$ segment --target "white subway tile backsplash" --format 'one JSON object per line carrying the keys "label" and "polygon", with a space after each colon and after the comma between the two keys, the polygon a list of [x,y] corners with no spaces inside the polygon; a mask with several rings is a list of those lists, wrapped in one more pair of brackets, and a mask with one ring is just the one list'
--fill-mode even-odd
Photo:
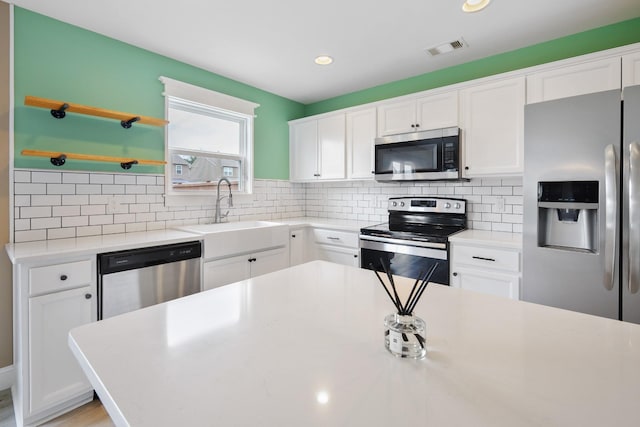
{"label": "white subway tile backsplash", "polygon": [[61,217],[61,223],[62,227],[70,227],[87,226],[89,221],[89,216],[74,216],[70,217]]}
{"label": "white subway tile backsplash", "polygon": [[76,190],[75,185],[73,184],[47,184],[47,194],[75,194]]}
{"label": "white subway tile backsplash", "polygon": [[[15,207],[14,240],[27,241],[162,229],[180,225],[211,222],[214,208],[212,199],[208,206],[164,206],[164,175],[137,175],[125,173],[58,172],[23,170],[14,170]],[[274,180],[255,180],[254,185],[254,197],[250,200],[235,203],[234,207],[229,209],[229,221],[257,219],[270,220],[302,216],[382,222],[387,221],[387,205],[389,197],[416,195],[463,198],[467,200],[468,226],[477,229],[522,232],[522,186],[520,178],[498,179],[491,178],[458,182],[379,183],[370,181],[297,183]]]}
{"label": "white subway tile backsplash", "polygon": [[114,182],[114,176],[113,174],[109,174],[93,173],[94,174],[90,174],[90,183],[93,184],[113,184]]}
{"label": "white subway tile backsplash", "polygon": [[30,218],[47,217],[51,217],[52,209],[50,206],[44,206],[40,207],[24,207],[20,208],[19,213],[19,218]]}
{"label": "white subway tile backsplash", "polygon": [[62,183],[62,174],[58,172],[54,172],[33,171],[31,174],[31,183]]}

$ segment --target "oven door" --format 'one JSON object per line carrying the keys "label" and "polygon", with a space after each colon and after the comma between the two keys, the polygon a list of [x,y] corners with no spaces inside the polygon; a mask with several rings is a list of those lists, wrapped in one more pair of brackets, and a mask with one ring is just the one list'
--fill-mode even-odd
{"label": "oven door", "polygon": [[361,253],[361,268],[374,269],[378,271],[385,271],[382,267],[382,262],[386,267],[390,266],[392,274],[411,278],[415,279],[422,278],[434,264],[438,265],[430,282],[449,285],[449,269],[447,253],[447,249],[439,249],[419,247],[415,246],[360,239]]}

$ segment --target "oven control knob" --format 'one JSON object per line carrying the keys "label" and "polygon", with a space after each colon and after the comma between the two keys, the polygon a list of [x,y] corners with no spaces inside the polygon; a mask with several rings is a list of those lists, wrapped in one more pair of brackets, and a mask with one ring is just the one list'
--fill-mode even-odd
{"label": "oven control knob", "polygon": [[454,206],[455,209],[460,209],[461,205],[460,203],[455,203]]}
{"label": "oven control knob", "polygon": [[405,203],[404,202],[400,202],[400,206],[403,207],[405,206]]}
{"label": "oven control knob", "polygon": [[397,206],[397,202],[393,201],[395,202],[392,202],[392,206],[395,207]]}
{"label": "oven control knob", "polygon": [[444,204],[444,208],[447,209],[451,208],[451,204],[447,202],[447,203]]}

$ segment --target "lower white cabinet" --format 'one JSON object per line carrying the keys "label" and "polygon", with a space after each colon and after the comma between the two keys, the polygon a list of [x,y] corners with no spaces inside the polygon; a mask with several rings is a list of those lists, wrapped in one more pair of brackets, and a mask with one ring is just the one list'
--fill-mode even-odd
{"label": "lower white cabinet", "polygon": [[309,256],[307,247],[308,243],[307,235],[308,233],[308,227],[302,227],[300,228],[291,228],[289,234],[290,238],[289,242],[290,264],[292,266],[298,265],[309,261]]}
{"label": "lower white cabinet", "polygon": [[521,265],[521,250],[512,248],[502,248],[494,246],[484,246],[480,244],[470,244],[455,242],[451,244],[450,286],[508,298],[516,300],[520,299]]}
{"label": "lower white cabinet", "polygon": [[472,268],[456,266],[451,278],[451,286],[493,295],[505,297],[516,300],[519,300],[520,277],[516,274],[505,274],[477,268]]}
{"label": "lower white cabinet", "polygon": [[289,266],[288,248],[283,246],[278,248],[246,254],[232,256],[210,261],[204,262],[203,286],[203,290],[207,290],[253,277],[282,269]]}
{"label": "lower white cabinet", "polygon": [[92,304],[96,303],[90,285],[79,288],[29,298],[29,346],[30,350],[29,365],[30,412],[38,412],[70,399],[80,394],[92,391],[92,387],[69,349],[67,342],[68,333],[73,328],[92,322]]}
{"label": "lower white cabinet", "polygon": [[314,259],[323,260],[350,266],[359,267],[359,236],[358,232],[317,228],[312,229],[313,238],[311,250]]}
{"label": "lower white cabinet", "polygon": [[359,267],[359,248],[349,248],[320,244],[316,244],[316,259],[322,260],[355,267]]}
{"label": "lower white cabinet", "polygon": [[95,256],[90,258],[61,260],[36,264],[17,264],[14,268],[14,366],[16,370],[16,381],[13,391],[13,397],[17,426],[37,425],[93,399],[93,390],[68,346],[68,333],[73,328],[95,321],[97,317],[96,283],[97,279]]}

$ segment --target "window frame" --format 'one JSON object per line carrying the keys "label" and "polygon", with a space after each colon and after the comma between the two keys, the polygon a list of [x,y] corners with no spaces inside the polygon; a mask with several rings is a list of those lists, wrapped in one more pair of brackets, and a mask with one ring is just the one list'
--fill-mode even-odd
{"label": "window frame", "polygon": [[[190,84],[162,76],[158,79],[164,84],[163,95],[165,99],[165,118],[168,117],[170,105],[172,99],[190,104],[199,104],[203,107],[225,114],[237,117],[246,121],[245,134],[244,155],[235,155],[217,154],[211,157],[223,159],[239,160],[244,173],[244,191],[235,193],[240,199],[246,196],[252,196],[253,187],[254,151],[254,128],[255,110],[260,105],[255,103]],[[169,133],[165,127],[165,139],[164,143],[166,164],[165,169],[165,205],[169,206],[182,205],[202,205],[211,204],[215,196],[215,189],[190,191],[186,190],[175,191],[172,187],[171,170],[171,153],[189,154],[203,156],[214,153],[189,150],[174,150],[169,147]]]}

